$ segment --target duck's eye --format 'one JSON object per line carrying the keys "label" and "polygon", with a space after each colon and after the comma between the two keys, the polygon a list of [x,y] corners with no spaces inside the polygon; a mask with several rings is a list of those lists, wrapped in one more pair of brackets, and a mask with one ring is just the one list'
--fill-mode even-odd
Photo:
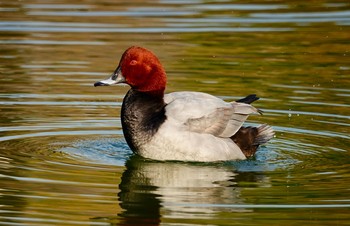
{"label": "duck's eye", "polygon": [[132,60],[130,63],[130,65],[132,65],[133,66],[137,64],[137,61],[136,60]]}

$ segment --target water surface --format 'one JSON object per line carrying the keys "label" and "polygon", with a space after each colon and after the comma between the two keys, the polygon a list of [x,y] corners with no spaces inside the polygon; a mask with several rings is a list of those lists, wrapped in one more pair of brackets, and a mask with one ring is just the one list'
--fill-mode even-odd
{"label": "water surface", "polygon": [[[348,225],[350,220],[350,183],[349,138],[350,100],[350,4],[346,1],[301,2],[297,1],[175,1],[171,0],[126,2],[104,1],[82,1],[77,4],[66,1],[5,1],[0,4],[0,224],[7,225],[287,225]],[[144,46],[154,51],[166,68],[168,79],[167,92],[186,90],[209,92],[230,102],[253,92],[262,98],[254,105],[264,111],[264,116],[251,116],[247,125],[271,124],[276,132],[276,138],[261,148],[253,159],[212,164],[150,161],[133,155],[123,137],[120,120],[120,106],[128,87],[93,87],[93,83],[107,77],[115,68],[123,51],[131,45]]]}

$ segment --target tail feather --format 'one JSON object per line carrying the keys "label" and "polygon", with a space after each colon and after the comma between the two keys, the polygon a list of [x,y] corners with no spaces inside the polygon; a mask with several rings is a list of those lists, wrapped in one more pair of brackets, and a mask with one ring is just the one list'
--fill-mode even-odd
{"label": "tail feather", "polygon": [[255,101],[261,99],[255,94],[251,94],[243,98],[236,101],[237,102],[243,103],[250,104]]}
{"label": "tail feather", "polygon": [[273,129],[269,126],[265,124],[258,127],[242,127],[238,130],[236,134],[231,137],[231,138],[240,148],[246,157],[250,157],[254,155],[259,145],[263,144],[267,142],[275,136]]}
{"label": "tail feather", "polygon": [[258,133],[254,141],[253,145],[260,145],[266,143],[275,136],[274,130],[269,126],[265,124],[260,126],[256,129],[258,129]]}

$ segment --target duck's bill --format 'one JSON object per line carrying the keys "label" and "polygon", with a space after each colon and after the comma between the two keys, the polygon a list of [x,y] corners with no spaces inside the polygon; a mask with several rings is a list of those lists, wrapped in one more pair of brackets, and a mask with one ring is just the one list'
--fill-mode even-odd
{"label": "duck's bill", "polygon": [[95,88],[97,86],[108,86],[115,85],[121,83],[125,83],[125,79],[123,75],[122,76],[121,68],[119,67],[112,73],[111,77],[105,80],[100,81],[95,83],[94,84]]}

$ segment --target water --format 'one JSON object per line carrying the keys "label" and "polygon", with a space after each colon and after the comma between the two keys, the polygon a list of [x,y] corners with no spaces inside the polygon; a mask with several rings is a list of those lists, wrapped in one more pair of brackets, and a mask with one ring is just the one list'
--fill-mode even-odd
{"label": "water", "polygon": [[[350,225],[350,163],[349,159],[350,93],[350,5],[347,1],[300,2],[296,1],[176,1],[172,0],[124,2],[106,1],[82,1],[76,4],[66,1],[13,1],[5,0],[0,3],[0,198],[0,225],[258,225]],[[208,92],[229,101],[254,92],[263,98],[254,104],[264,111],[264,116],[250,116],[248,125],[267,123],[274,127],[277,137],[258,151],[255,158],[245,161],[205,164],[198,163],[158,162],[142,159],[132,154],[123,137],[120,121],[120,106],[128,87],[93,87],[93,83],[107,77],[115,68],[123,51],[131,45],[140,45],[153,50],[159,57],[167,70],[168,80],[167,92],[185,90]]]}

